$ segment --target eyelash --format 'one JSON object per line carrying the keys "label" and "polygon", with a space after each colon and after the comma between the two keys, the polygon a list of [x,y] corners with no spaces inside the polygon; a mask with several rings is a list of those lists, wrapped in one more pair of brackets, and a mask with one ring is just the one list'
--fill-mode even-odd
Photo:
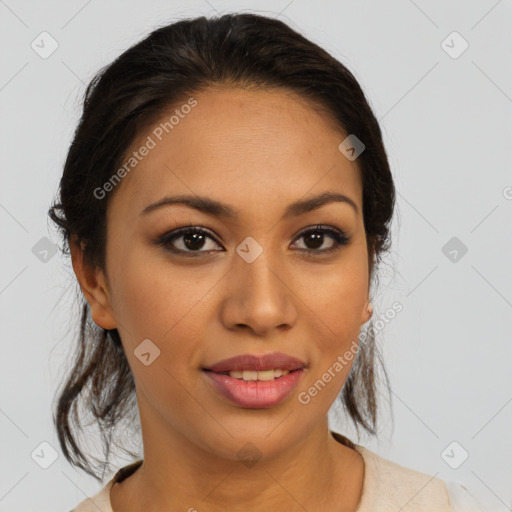
{"label": "eyelash", "polygon": [[[220,245],[210,233],[202,228],[190,226],[175,230],[160,237],[154,243],[158,246],[162,246],[167,250],[175,254],[184,255],[187,257],[197,257],[200,253],[221,252],[219,251],[205,251],[201,250],[195,251],[186,251],[172,247],[171,243],[187,234],[198,234],[206,236]],[[301,231],[297,236],[295,240],[297,240],[312,233],[319,233],[328,235],[335,243],[331,248],[322,250],[308,249],[298,249],[310,254],[327,254],[335,251],[346,245],[350,242],[351,237],[346,236],[343,231],[323,225],[317,225]]]}

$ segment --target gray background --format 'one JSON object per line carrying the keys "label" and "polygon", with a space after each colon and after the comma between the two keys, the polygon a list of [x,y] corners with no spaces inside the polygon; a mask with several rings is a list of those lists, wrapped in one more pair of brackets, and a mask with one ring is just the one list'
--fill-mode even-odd
{"label": "gray background", "polygon": [[[512,240],[512,136],[512,1],[413,1],[309,2],[305,0],[248,2],[212,0],[208,2],[63,0],[46,2],[0,0],[0,96],[1,162],[0,215],[2,243],[0,285],[1,342],[0,375],[0,511],[65,511],[99,490],[98,482],[72,468],[60,453],[50,414],[55,390],[64,373],[74,331],[70,318],[77,313],[70,264],[59,255],[44,254],[44,236],[58,242],[46,213],[56,190],[67,148],[78,118],[83,89],[96,71],[158,25],[183,17],[243,10],[280,17],[340,59],[360,81],[380,121],[398,192],[392,251],[382,267],[375,319],[398,300],[404,308],[382,331],[379,341],[391,381],[394,423],[385,412],[379,441],[355,436],[342,417],[332,416],[333,427],[383,456],[401,464],[445,479],[461,481],[490,509],[504,511],[512,508],[512,325]],[[45,30],[59,43],[56,51],[44,60],[30,45]],[[57,450],[58,459],[45,470],[30,455],[45,441]],[[444,451],[453,441],[457,442],[449,460],[455,466],[466,450],[470,456],[455,470],[445,461]],[[470,46],[459,56],[464,39]],[[449,36],[455,30],[463,39]],[[43,444],[45,456],[52,451]]]}

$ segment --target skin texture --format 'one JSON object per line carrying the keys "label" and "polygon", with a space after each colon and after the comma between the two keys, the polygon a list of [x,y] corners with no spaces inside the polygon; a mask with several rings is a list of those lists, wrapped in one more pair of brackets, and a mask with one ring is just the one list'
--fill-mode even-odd
{"label": "skin texture", "polygon": [[[107,213],[106,272],[84,265],[79,247],[72,245],[72,264],[96,323],[103,328],[118,329],[135,379],[144,447],[144,463],[140,469],[110,491],[113,510],[133,511],[190,510],[206,511],[331,510],[356,510],[362,490],[364,464],[361,455],[335,441],[328,432],[327,413],[340,392],[350,370],[352,360],[305,406],[298,401],[297,394],[311,387],[358,338],[361,325],[368,321],[369,260],[362,214],[362,186],[357,161],[350,162],[337,148],[347,134],[302,98],[281,89],[257,90],[214,87],[193,95],[198,103],[117,186],[110,198]],[[232,404],[215,390],[201,369],[226,358],[246,353],[258,355],[278,351],[304,360],[308,366],[296,391],[282,403],[269,409],[247,409]],[[235,219],[218,218],[182,205],[167,206],[141,216],[141,210],[165,196],[182,194],[205,196],[228,204],[240,211]],[[177,255],[152,243],[161,235],[185,226],[201,227],[210,232],[198,256]],[[332,202],[297,217],[281,220],[286,205],[327,191],[345,194],[357,204],[357,213],[348,203]],[[298,232],[321,223],[342,230],[351,240],[329,254],[320,252],[337,244],[328,234],[317,246]],[[133,352],[148,337],[161,351],[159,358],[146,367]],[[248,264],[235,250],[250,235],[264,250],[254,262]],[[257,448],[260,459],[251,467],[241,462],[236,453],[249,442]],[[132,150],[138,149],[152,132],[151,126],[133,143]],[[174,247],[189,252],[182,236],[173,242]],[[173,108],[160,121],[168,120]]]}

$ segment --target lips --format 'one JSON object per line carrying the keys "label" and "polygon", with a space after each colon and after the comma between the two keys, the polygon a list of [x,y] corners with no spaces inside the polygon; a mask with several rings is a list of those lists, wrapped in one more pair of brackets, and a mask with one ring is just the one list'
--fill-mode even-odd
{"label": "lips", "polygon": [[305,368],[307,364],[303,361],[289,355],[278,352],[276,353],[266,354],[259,356],[249,354],[245,354],[220,361],[209,367],[202,369],[216,373],[223,373],[233,371],[261,371],[277,369],[292,371]]}

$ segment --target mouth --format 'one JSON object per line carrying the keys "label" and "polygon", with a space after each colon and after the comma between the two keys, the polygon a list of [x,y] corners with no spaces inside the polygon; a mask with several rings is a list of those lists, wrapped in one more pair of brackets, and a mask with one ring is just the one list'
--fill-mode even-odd
{"label": "mouth", "polygon": [[[286,400],[297,387],[304,373],[304,368],[293,370],[284,370],[280,376],[276,376],[276,372],[272,370],[258,372],[252,371],[235,371],[218,373],[207,370],[202,371],[207,380],[207,385],[226,401],[241,408],[250,409],[265,409],[277,406]],[[231,375],[238,375],[242,373],[242,378]],[[258,377],[265,379],[260,381]]]}
{"label": "mouth", "polygon": [[[238,380],[249,381],[259,381],[264,382],[282,378],[292,372],[296,372],[302,370],[302,368],[291,370],[277,368],[273,369],[259,371],[251,370],[236,370],[220,372],[212,372],[221,375],[225,375]],[[210,373],[212,370],[204,369],[202,370]]]}
{"label": "mouth", "polygon": [[306,363],[299,359],[284,353],[272,353],[261,355],[245,354],[220,361],[209,367],[201,368],[208,384],[218,395],[230,403],[242,408],[255,409],[271,408],[285,401],[297,387],[307,367]]}

